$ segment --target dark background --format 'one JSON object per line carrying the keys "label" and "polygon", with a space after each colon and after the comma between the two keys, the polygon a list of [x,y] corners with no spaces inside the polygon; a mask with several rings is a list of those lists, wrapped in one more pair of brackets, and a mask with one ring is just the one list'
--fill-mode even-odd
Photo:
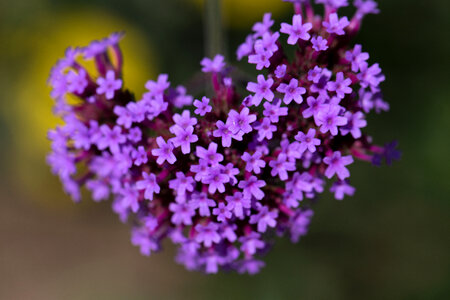
{"label": "dark background", "polygon": [[[371,62],[379,62],[387,78],[383,86],[385,98],[391,105],[391,112],[370,116],[367,130],[380,144],[397,138],[404,157],[393,166],[377,168],[362,162],[352,165],[352,184],[358,188],[354,197],[337,202],[327,193],[321,197],[308,235],[295,245],[281,238],[266,258],[267,267],[257,276],[231,274],[207,275],[189,272],[173,261],[174,248],[167,242],[164,252],[145,258],[129,243],[129,227],[121,224],[111,211],[109,203],[95,204],[87,198],[78,206],[71,202],[45,164],[45,155],[49,147],[45,138],[47,130],[58,122],[51,114],[51,101],[46,81],[50,67],[69,45],[85,45],[92,39],[100,38],[115,30],[126,30],[127,35],[123,42],[126,85],[140,94],[147,79],[154,79],[160,71],[169,73],[171,81],[177,84],[185,82],[199,69],[199,62],[204,54],[201,1],[87,0],[83,1],[55,0],[1,0],[0,8],[0,299],[450,299],[450,75],[450,2],[441,0],[380,0],[381,15],[368,15],[357,39],[371,55]],[[277,22],[290,19],[291,5],[277,0],[224,0],[224,19],[226,24],[227,56],[235,64],[234,50],[249,31],[252,23],[260,19],[265,11],[274,11]]]}

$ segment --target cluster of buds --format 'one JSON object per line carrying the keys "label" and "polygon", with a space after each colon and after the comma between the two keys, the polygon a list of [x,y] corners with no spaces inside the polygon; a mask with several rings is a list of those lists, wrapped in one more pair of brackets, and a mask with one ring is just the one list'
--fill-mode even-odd
{"label": "cluster of buds", "polygon": [[[173,89],[166,74],[160,74],[156,81],[149,80],[145,86],[148,91],[138,100],[124,87],[122,79],[122,55],[118,44],[122,35],[116,34],[82,48],[70,48],[52,70],[49,82],[53,89],[51,95],[56,100],[55,113],[62,117],[64,125],[48,132],[53,148],[47,159],[53,172],[59,176],[66,192],[76,201],[80,201],[82,185],[91,190],[94,202],[112,198],[112,209],[123,220],[132,223],[131,241],[145,256],[160,249],[162,240],[167,237],[180,247],[176,259],[188,269],[214,273],[224,269],[255,274],[265,264],[259,258],[268,250],[274,235],[289,235],[294,243],[307,232],[313,214],[312,205],[324,190],[327,179],[331,179],[330,190],[339,201],[356,190],[349,184],[349,165],[358,159],[378,164],[400,158],[395,143],[377,147],[361,130],[367,126],[366,113],[386,111],[390,107],[382,98],[379,85],[385,79],[378,64],[368,64],[369,55],[362,51],[361,45],[351,45],[352,37],[358,32],[363,15],[379,12],[373,0],[355,0],[356,12],[352,20],[338,16],[337,9],[348,4],[346,0],[315,0],[325,6],[324,16],[315,15],[310,2],[305,0],[292,0],[295,12],[291,24],[282,23],[279,31],[275,30],[270,13],[265,14],[262,21],[255,24],[251,33],[237,51],[238,59],[247,58],[250,64],[255,64],[258,74],[253,82],[241,82],[233,78],[221,55],[201,60],[202,70],[211,81],[213,94],[209,98],[200,94],[195,100],[182,85]],[[98,74],[89,74],[83,64],[83,60],[93,60]],[[68,94],[78,99],[76,103],[68,103]]]}

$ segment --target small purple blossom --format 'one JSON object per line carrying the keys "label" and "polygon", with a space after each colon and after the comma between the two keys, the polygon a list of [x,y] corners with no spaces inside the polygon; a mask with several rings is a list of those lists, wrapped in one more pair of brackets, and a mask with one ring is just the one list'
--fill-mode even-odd
{"label": "small purple blossom", "polygon": [[270,65],[270,58],[272,57],[273,53],[272,51],[266,50],[261,40],[257,40],[259,41],[256,41],[254,46],[255,54],[249,55],[248,62],[252,64],[256,64],[256,68],[257,70],[261,70],[264,68],[268,68]]}
{"label": "small purple blossom", "polygon": [[229,210],[225,203],[221,202],[222,203],[219,203],[218,207],[213,209],[213,215],[216,215],[217,217],[217,221],[222,222],[224,222],[232,217],[232,213]]}
{"label": "small purple blossom", "polygon": [[263,118],[262,122],[258,125],[254,127],[258,130],[258,141],[261,141],[265,139],[269,140],[272,139],[273,135],[273,131],[274,133],[277,129],[278,128],[274,125],[272,125],[269,118]]}
{"label": "small purple blossom", "polygon": [[327,21],[323,21],[322,23],[328,33],[340,35],[344,35],[345,33],[344,29],[350,24],[347,17],[343,17],[339,19],[337,13],[333,13],[329,15],[329,20]]}
{"label": "small purple blossom", "polygon": [[362,47],[360,44],[356,44],[354,47],[353,51],[348,51],[345,53],[345,57],[347,61],[351,62],[351,67],[353,72],[357,72],[367,66],[367,62],[366,62],[369,58],[369,54],[365,52],[362,52]]}
{"label": "small purple blossom", "polygon": [[240,192],[236,192],[231,196],[226,196],[225,199],[227,201],[228,205],[228,209],[237,217],[242,219],[244,216],[244,209],[247,209],[251,207],[251,202],[249,198],[244,197],[242,193]]}
{"label": "small purple blossom", "polygon": [[252,97],[252,104],[258,107],[264,97],[268,102],[273,100],[274,96],[273,92],[271,90],[271,86],[272,86],[274,82],[272,78],[265,79],[263,75],[258,75],[257,79],[258,83],[250,82],[247,85],[247,90],[256,94]]}
{"label": "small purple blossom", "polygon": [[276,78],[277,78],[281,79],[282,78],[286,75],[287,67],[285,64],[281,64],[283,65],[278,65],[275,71],[275,74]]}
{"label": "small purple blossom", "polygon": [[246,162],[246,171],[251,172],[253,171],[256,175],[257,174],[261,173],[261,168],[264,168],[266,165],[265,161],[261,159],[262,155],[262,153],[258,151],[257,151],[252,155],[246,152],[245,151],[241,158],[241,159]]}
{"label": "small purple blossom", "polygon": [[209,105],[210,99],[206,97],[203,97],[201,101],[195,99],[193,104],[197,109],[193,112],[196,114],[202,116],[206,115],[209,111],[210,113],[212,109],[213,108]]}
{"label": "small purple blossom", "polygon": [[168,75],[166,74],[160,74],[156,82],[152,80],[147,81],[145,85],[145,88],[149,91],[149,95],[152,96],[161,96],[163,95],[165,90],[169,88],[170,84],[168,80]]}
{"label": "small purple blossom", "polygon": [[191,197],[191,199],[189,203],[194,210],[197,209],[199,210],[199,215],[203,217],[207,217],[211,216],[210,207],[215,207],[216,205],[215,201],[208,198],[206,193],[193,193]]}
{"label": "small purple blossom", "polygon": [[333,184],[330,189],[330,192],[334,193],[335,198],[338,200],[343,200],[345,195],[353,196],[355,192],[355,188],[349,185],[348,180],[341,180],[343,181],[338,181]]}
{"label": "small purple blossom", "polygon": [[176,194],[181,196],[185,195],[186,191],[192,192],[194,188],[194,180],[192,177],[188,176],[181,172],[177,172],[176,174],[176,178],[169,181],[169,188],[170,188],[178,193]]}
{"label": "small purple blossom", "polygon": [[197,135],[193,134],[194,130],[194,127],[190,126],[184,129],[178,125],[174,125],[171,129],[171,132],[176,136],[168,141],[171,141],[175,147],[181,147],[182,152],[183,154],[187,154],[191,152],[191,143],[194,143],[198,141],[198,139]]}
{"label": "small purple blossom", "polygon": [[281,180],[287,180],[289,176],[288,175],[288,171],[293,171],[296,169],[294,161],[288,160],[288,158],[286,154],[283,153],[279,154],[276,160],[273,160],[269,162],[269,166],[272,168],[271,173],[272,177],[277,175],[279,176]]}
{"label": "small purple blossom", "polygon": [[156,177],[155,175],[151,173],[149,174],[145,172],[142,172],[142,175],[143,179],[139,181],[136,182],[136,188],[139,190],[145,190],[144,194],[144,198],[149,200],[153,200],[153,195],[155,194],[159,194],[160,192],[160,187],[157,183]]}
{"label": "small purple blossom", "polygon": [[284,103],[288,105],[293,99],[296,103],[301,104],[303,101],[302,95],[306,93],[306,89],[298,86],[298,80],[294,78],[290,80],[289,84],[281,83],[277,89],[278,92],[283,93],[285,94],[283,99]]}
{"label": "small purple blossom", "polygon": [[320,126],[320,132],[325,133],[329,131],[334,136],[338,134],[338,126],[343,126],[347,124],[347,118],[339,115],[341,108],[337,105],[333,105],[329,104],[323,106],[321,110],[317,113],[316,124],[318,126]]}
{"label": "small purple blossom", "polygon": [[257,231],[261,233],[267,232],[266,231],[268,226],[273,228],[275,227],[277,222],[276,219],[278,216],[278,211],[274,210],[269,212],[269,208],[266,206],[261,206],[257,215],[252,215],[250,218],[249,224],[257,224]]}
{"label": "small purple blossom", "polygon": [[325,172],[325,177],[330,178],[335,174],[337,174],[338,178],[342,180],[350,176],[350,172],[348,170],[345,166],[350,164],[354,162],[352,156],[342,156],[340,152],[339,151],[335,151],[335,152],[328,156],[323,159],[324,163],[328,165],[328,167]]}
{"label": "small purple blossom", "polygon": [[156,162],[160,165],[164,163],[164,161],[166,161],[170,164],[171,164],[175,163],[176,159],[175,155],[173,153],[174,146],[170,140],[166,143],[162,137],[157,137],[156,141],[159,147],[158,149],[153,149],[152,151],[152,155],[158,157]]}
{"label": "small purple blossom", "polygon": [[297,43],[298,39],[307,40],[311,39],[310,38],[310,34],[307,32],[312,29],[312,25],[313,24],[309,23],[302,24],[302,19],[301,15],[294,15],[292,19],[292,25],[286,23],[282,23],[281,26],[280,32],[284,33],[289,35],[287,42],[289,44],[293,45]]}
{"label": "small purple blossom", "polygon": [[122,81],[121,79],[117,79],[116,80],[114,71],[110,70],[106,73],[106,78],[101,77],[97,79],[98,88],[96,90],[97,94],[101,95],[104,94],[107,100],[110,100],[114,98],[115,91],[121,89],[122,85]]}
{"label": "small purple blossom", "polygon": [[169,210],[174,213],[173,214],[171,218],[171,222],[176,225],[184,224],[185,225],[192,225],[192,218],[195,214],[195,212],[192,208],[188,203],[181,203],[171,202],[169,206]]}
{"label": "small purple blossom", "polygon": [[133,151],[131,156],[134,160],[134,164],[137,166],[147,163],[148,160],[147,153],[144,147],[143,146],[139,146],[137,150]]}
{"label": "small purple blossom", "polygon": [[271,18],[271,13],[265,13],[263,17],[263,18],[262,22],[258,22],[253,25],[252,29],[255,33],[255,37],[260,37],[264,35],[265,33],[269,32],[270,27],[274,24],[274,22]]}
{"label": "small purple blossom", "polygon": [[328,82],[327,86],[327,90],[336,92],[337,97],[341,99],[345,98],[345,94],[349,94],[352,92],[352,88],[349,87],[352,83],[351,79],[347,78],[345,80],[344,75],[342,72],[338,72],[336,76],[336,81],[332,82],[332,81]]}
{"label": "small purple blossom", "polygon": [[258,178],[254,176],[252,176],[248,179],[240,182],[238,186],[243,190],[243,193],[244,197],[249,198],[253,196],[258,200],[259,200],[263,199],[264,195],[264,193],[260,188],[265,186],[267,184],[262,180],[258,180]]}
{"label": "small purple blossom", "polygon": [[316,134],[316,130],[314,128],[310,128],[307,134],[302,133],[304,132],[299,131],[295,137],[296,140],[300,142],[300,145],[298,149],[301,153],[305,152],[307,148],[309,150],[308,151],[312,153],[316,152],[316,146],[320,146],[320,140],[316,138],[315,139]]}
{"label": "small purple blossom", "polygon": [[211,247],[213,243],[217,244],[220,242],[221,238],[219,234],[218,235],[218,230],[219,226],[215,223],[211,222],[206,225],[198,224],[194,227],[197,233],[195,240],[199,243],[203,243],[205,247]]}
{"label": "small purple blossom", "polygon": [[288,115],[288,108],[286,107],[281,107],[281,102],[278,98],[276,102],[275,100],[272,104],[268,102],[264,102],[264,108],[263,115],[268,118],[269,118],[270,122],[275,123],[279,122],[279,117]]}
{"label": "small purple blossom", "polygon": [[344,136],[350,133],[352,134],[353,138],[357,139],[361,137],[362,135],[361,128],[362,128],[366,127],[367,123],[367,122],[364,118],[364,114],[361,112],[357,112],[352,114],[351,112],[346,112],[344,116],[345,117],[346,117],[348,121],[346,125],[340,128],[342,136],[343,135]]}
{"label": "small purple blossom", "polygon": [[245,133],[249,133],[253,130],[251,125],[249,125],[255,121],[256,121],[256,115],[252,114],[250,114],[250,111],[248,107],[244,107],[239,113],[234,110],[230,110],[230,111],[228,115],[228,119],[231,123],[230,130],[234,133],[241,131]]}
{"label": "small purple blossom", "polygon": [[213,166],[216,165],[223,160],[223,155],[219,153],[217,153],[217,149],[218,145],[213,142],[209,144],[208,149],[206,149],[200,146],[197,146],[196,150],[196,154],[198,158],[203,159],[209,164]]}
{"label": "small purple blossom", "polygon": [[323,51],[329,49],[327,40],[320,36],[314,36],[311,38],[311,42],[313,46],[313,49],[317,51]]}
{"label": "small purple blossom", "polygon": [[224,68],[225,67],[224,58],[223,56],[218,54],[212,60],[209,58],[204,57],[202,61],[201,60],[202,72],[207,73],[217,73],[221,72]]}
{"label": "small purple blossom", "polygon": [[220,194],[225,192],[225,186],[224,184],[229,182],[230,179],[229,176],[223,173],[223,168],[217,167],[212,167],[214,168],[210,168],[210,170],[208,174],[204,179],[202,182],[209,185],[208,190],[209,194],[214,194],[217,190]]}

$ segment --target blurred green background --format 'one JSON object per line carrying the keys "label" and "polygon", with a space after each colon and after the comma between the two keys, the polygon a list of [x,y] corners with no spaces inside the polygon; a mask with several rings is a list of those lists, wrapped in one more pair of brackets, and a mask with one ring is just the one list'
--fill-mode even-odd
{"label": "blurred green background", "polygon": [[[379,0],[381,15],[367,17],[357,39],[371,55],[371,62],[379,62],[388,79],[383,85],[385,99],[391,103],[391,112],[370,117],[368,130],[380,144],[398,138],[404,157],[393,166],[378,168],[359,162],[352,167],[352,182],[357,188],[356,196],[338,202],[325,193],[319,203],[308,235],[295,245],[285,239],[279,240],[266,258],[267,266],[260,274],[252,277],[233,274],[206,275],[188,272],[173,261],[174,248],[167,243],[164,251],[149,258],[144,257],[129,243],[129,228],[119,222],[107,203],[95,204],[87,199],[77,206],[71,202],[45,164],[45,155],[49,148],[45,132],[58,121],[51,115],[51,101],[46,81],[51,66],[69,45],[82,45],[118,30],[125,30],[127,35],[123,42],[126,86],[140,94],[146,81],[161,72],[168,72],[173,83],[185,83],[199,68],[199,62],[204,54],[201,0],[184,1],[104,0],[1,0],[0,8],[0,299],[450,299],[450,5],[448,0]],[[290,19],[291,6],[278,0],[224,0],[224,16],[228,55],[234,63],[234,50],[248,32],[252,23],[261,19],[263,12],[273,11],[277,21]]]}

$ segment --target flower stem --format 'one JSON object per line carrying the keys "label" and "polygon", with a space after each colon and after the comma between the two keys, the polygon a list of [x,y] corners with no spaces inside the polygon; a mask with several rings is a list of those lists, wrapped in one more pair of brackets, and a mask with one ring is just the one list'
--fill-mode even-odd
{"label": "flower stem", "polygon": [[221,0],[205,0],[205,18],[204,25],[205,47],[205,52],[207,57],[212,57],[219,53],[223,53],[223,48],[224,44],[223,37],[223,32],[221,8]]}

